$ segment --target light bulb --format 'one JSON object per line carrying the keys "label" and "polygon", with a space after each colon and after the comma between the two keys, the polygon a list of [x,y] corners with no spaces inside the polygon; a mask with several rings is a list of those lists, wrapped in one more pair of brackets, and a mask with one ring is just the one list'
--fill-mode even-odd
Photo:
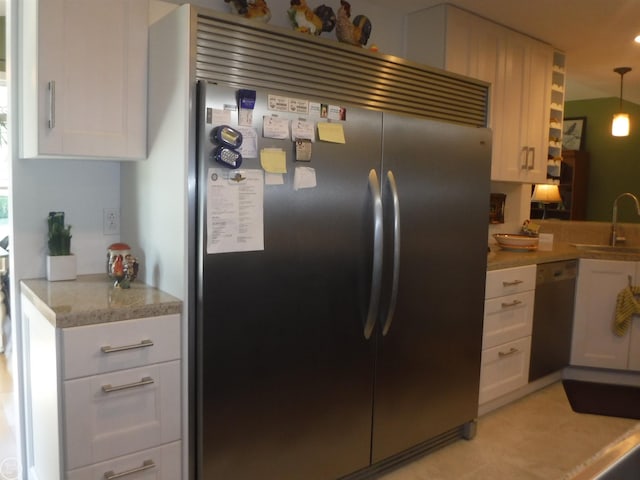
{"label": "light bulb", "polygon": [[611,132],[613,136],[620,137],[628,136],[630,130],[629,119],[629,115],[625,113],[618,113],[613,116],[612,128]]}

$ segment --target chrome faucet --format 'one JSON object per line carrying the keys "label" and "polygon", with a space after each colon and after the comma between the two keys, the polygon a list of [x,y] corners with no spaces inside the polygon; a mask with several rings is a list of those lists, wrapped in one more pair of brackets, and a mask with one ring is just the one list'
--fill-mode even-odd
{"label": "chrome faucet", "polygon": [[617,229],[617,216],[618,202],[622,197],[629,196],[634,200],[636,208],[637,213],[640,217],[640,203],[638,199],[633,193],[626,192],[619,195],[614,201],[613,206],[612,217],[611,240],[610,245],[615,246],[619,242],[623,242],[626,240],[625,237],[618,236]]}

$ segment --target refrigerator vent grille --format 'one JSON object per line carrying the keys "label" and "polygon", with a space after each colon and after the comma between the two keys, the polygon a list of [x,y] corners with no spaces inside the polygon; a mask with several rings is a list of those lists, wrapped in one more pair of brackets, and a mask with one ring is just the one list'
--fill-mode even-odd
{"label": "refrigerator vent grille", "polygon": [[488,84],[428,67],[393,56],[380,54],[342,44],[336,41],[297,33],[284,29],[249,21],[237,16],[197,10],[196,63],[196,75],[198,79],[240,87],[264,87],[329,99],[366,108],[411,114],[433,119],[480,127],[487,126]]}

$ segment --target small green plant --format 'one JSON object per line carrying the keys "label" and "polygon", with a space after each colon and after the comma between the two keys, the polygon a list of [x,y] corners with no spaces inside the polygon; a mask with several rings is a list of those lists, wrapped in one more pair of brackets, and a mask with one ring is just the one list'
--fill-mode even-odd
{"label": "small green plant", "polygon": [[50,256],[55,256],[70,255],[70,244],[72,235],[70,234],[71,226],[65,227],[64,220],[64,212],[50,212],[48,218],[48,247]]}

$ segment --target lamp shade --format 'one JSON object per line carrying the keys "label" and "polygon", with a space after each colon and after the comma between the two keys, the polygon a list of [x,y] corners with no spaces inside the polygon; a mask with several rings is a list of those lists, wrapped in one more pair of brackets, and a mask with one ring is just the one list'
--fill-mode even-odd
{"label": "lamp shade", "polygon": [[630,127],[629,115],[625,113],[618,113],[613,116],[612,129],[612,135],[618,137],[623,137],[629,135]]}
{"label": "lamp shade", "polygon": [[531,200],[532,202],[545,203],[558,203],[562,201],[560,194],[559,189],[557,185],[549,184],[536,184],[534,190]]}

